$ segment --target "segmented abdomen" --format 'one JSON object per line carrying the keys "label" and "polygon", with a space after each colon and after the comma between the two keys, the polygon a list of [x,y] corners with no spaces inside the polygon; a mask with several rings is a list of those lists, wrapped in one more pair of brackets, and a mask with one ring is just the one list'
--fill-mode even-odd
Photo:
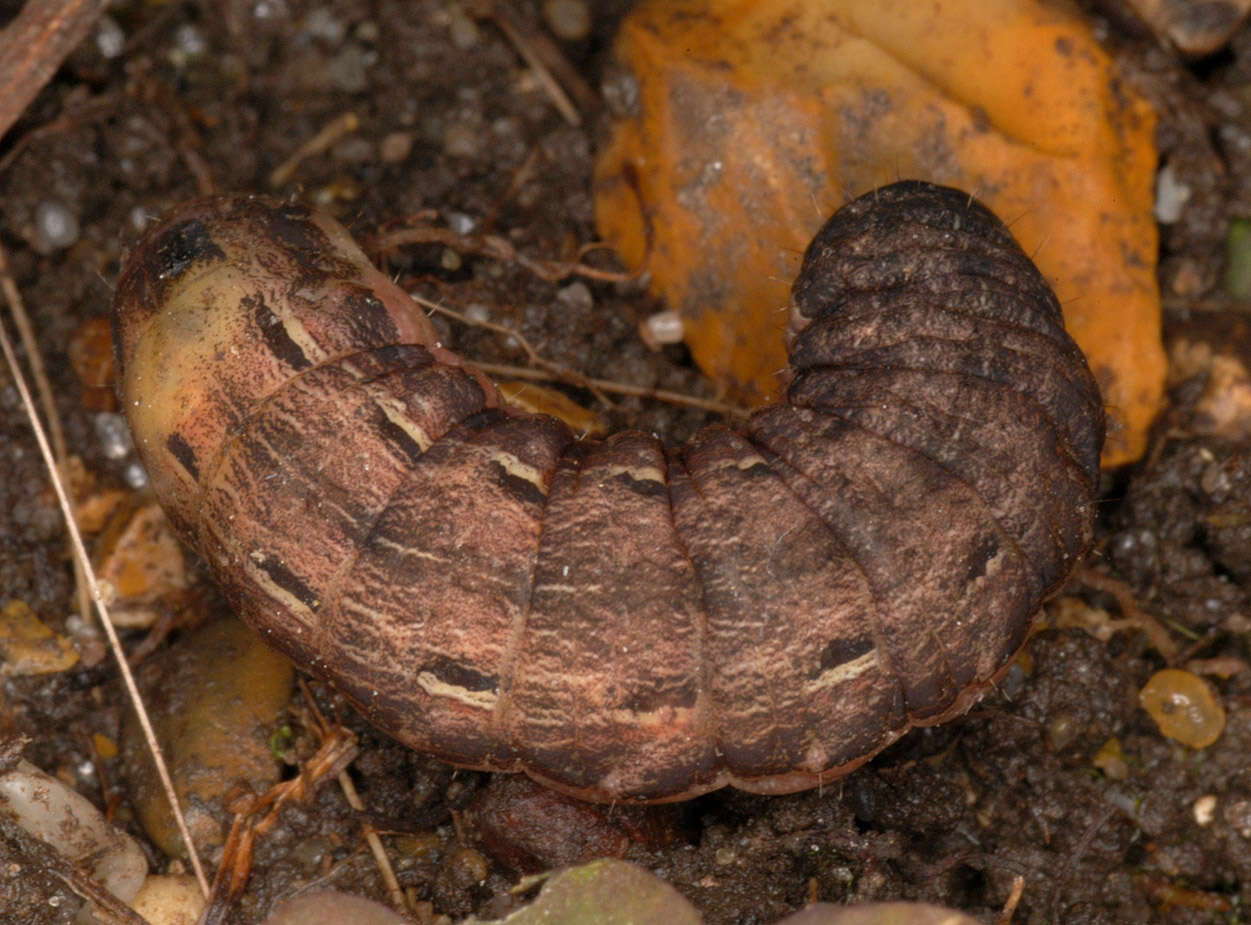
{"label": "segmented abdomen", "polygon": [[332,219],[260,198],[223,197],[186,205],[146,236],[119,282],[115,303],[126,407],[159,497],[244,617],[304,667],[331,680],[381,728],[414,747],[470,767],[520,771],[588,799],[649,800],[684,797],[728,784],[768,793],[806,788],[857,766],[913,725],[940,721],[968,707],[1020,647],[1032,615],[1090,543],[1103,420],[1098,390],[1046,284],[1000,222],[964,193],[908,181],[866,195],[838,211],[812,242],[793,291],[788,402],[756,413],[742,431],[712,425],[675,450],[638,431],[579,441],[558,421],[506,411],[489,379],[442,348],[420,308],[376,270]]}

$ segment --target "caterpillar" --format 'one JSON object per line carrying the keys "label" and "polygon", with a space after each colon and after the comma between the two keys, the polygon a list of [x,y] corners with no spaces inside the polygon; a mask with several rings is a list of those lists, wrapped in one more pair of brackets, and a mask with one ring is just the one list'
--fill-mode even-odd
{"label": "caterpillar", "polygon": [[331,682],[376,726],[407,745],[465,767],[524,773],[586,800],[647,802],[686,798],[728,785],[760,793],[794,792],[848,773],[914,726],[942,722],[969,709],[1022,645],[1032,617],[1090,545],[1104,422],[1099,390],[1047,284],[998,218],[964,192],[908,180],[868,193],[836,211],[808,247],[791,293],[787,399],[755,412],[742,429],[710,424],[679,448],[637,431],[579,440],[558,420],[510,411],[486,376],[443,346],[422,309],[374,266],[335,220],[299,206],[238,194],[182,205],[144,236],[118,279],[113,309],[123,405],[158,499],[242,616],[302,668]]}

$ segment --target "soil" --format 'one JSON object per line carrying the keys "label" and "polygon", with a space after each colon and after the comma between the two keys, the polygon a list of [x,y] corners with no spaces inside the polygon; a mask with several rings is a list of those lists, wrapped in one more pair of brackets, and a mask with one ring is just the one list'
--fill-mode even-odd
{"label": "soil", "polygon": [[[362,747],[351,772],[366,810],[354,813],[334,785],[287,809],[257,843],[250,880],[232,915],[249,923],[309,884],[385,899],[382,883],[361,837],[363,820],[380,829],[423,919],[506,913],[519,872],[605,852],[623,853],[679,888],[711,923],[769,923],[815,899],[838,903],[903,897],[941,903],[996,922],[1018,876],[1025,886],[1015,923],[1242,922],[1251,891],[1251,671],[1248,667],[1251,483],[1245,435],[1224,430],[1202,411],[1207,368],[1174,384],[1148,458],[1128,471],[1108,473],[1096,548],[1086,567],[1103,578],[1072,583],[997,689],[960,722],[911,734],[858,772],[822,790],[771,799],[726,791],[654,812],[552,807],[521,786],[454,769],[396,746],[342,708]],[[383,229],[432,209],[439,223],[502,235],[524,255],[565,260],[595,237],[589,184],[598,116],[567,123],[499,27],[446,0],[317,3],[265,0],[218,5],[119,3],[0,143],[0,238],[29,311],[70,449],[106,487],[133,483],[134,458],[115,438],[119,418],[89,397],[67,362],[67,347],[85,320],[107,316],[113,280],[143,226],[167,207],[211,189],[272,191],[332,210],[369,242]],[[1229,222],[1251,213],[1251,26],[1215,55],[1189,63],[1120,17],[1098,23],[1133,83],[1158,104],[1161,158],[1191,193],[1179,219],[1162,227],[1160,275],[1170,343],[1181,337],[1229,353],[1246,309],[1223,294],[1222,277]],[[637,325],[662,307],[635,282],[544,281],[518,263],[453,253],[432,243],[377,256],[408,286],[519,332],[548,359],[598,377],[706,396],[714,393],[678,347],[648,350]],[[144,842],[155,870],[179,866],[150,844],[135,821],[120,763],[93,750],[94,733],[119,741],[125,695],[110,661],[55,675],[4,679],[0,733],[29,737],[24,757],[78,788]],[[0,391],[0,599],[22,599],[52,628],[82,641],[59,514],[8,375]],[[1127,599],[1159,618],[1179,650],[1169,662],[1206,672],[1228,720],[1217,744],[1199,751],[1163,737],[1136,694],[1166,660],[1147,634],[1122,625]],[[68,923],[80,901],[56,878],[24,875],[22,851],[0,837],[0,920]],[[611,38],[629,0],[590,2],[591,34],[558,46],[591,87],[599,87]],[[705,414],[657,402],[621,398],[605,418],[682,439]],[[483,362],[525,364],[518,341],[436,317],[450,347]],[[273,187],[269,177],[305,141],[350,112],[360,123]],[[192,612],[219,613],[225,606],[202,581]],[[519,2],[519,20],[544,30],[537,2]],[[317,690],[323,707],[335,707],[333,691]],[[52,218],[76,223],[62,238]],[[595,396],[570,390],[587,407]]]}

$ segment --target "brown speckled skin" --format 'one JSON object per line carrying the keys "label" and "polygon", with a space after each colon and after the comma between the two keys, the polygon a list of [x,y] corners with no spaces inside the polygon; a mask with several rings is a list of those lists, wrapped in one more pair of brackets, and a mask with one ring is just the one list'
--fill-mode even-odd
{"label": "brown speckled skin", "polygon": [[793,292],[789,402],[755,413],[742,433],[714,425],[677,450],[635,431],[579,442],[557,421],[504,411],[491,382],[438,345],[423,312],[373,267],[333,220],[258,197],[225,197],[188,204],[147,234],[119,281],[115,303],[124,403],[158,496],[186,537],[201,551],[239,612],[299,664],[337,684],[379,727],[412,746],[466,767],[518,771],[588,800],[652,801],[684,798],[726,785],[772,794],[810,787],[853,769],[914,725],[940,722],[968,708],[1016,652],[1039,605],[1089,545],[1104,423],[1098,390],[1046,284],[999,221],[964,193],[908,181],[878,190],[840,209],[812,242]]}

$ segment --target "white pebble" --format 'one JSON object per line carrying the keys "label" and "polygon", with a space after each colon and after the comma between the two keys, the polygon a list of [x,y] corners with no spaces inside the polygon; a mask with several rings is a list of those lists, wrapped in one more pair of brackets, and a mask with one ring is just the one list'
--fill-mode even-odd
{"label": "white pebble", "polygon": [[1162,224],[1170,224],[1179,220],[1191,195],[1191,190],[1189,186],[1179,181],[1170,165],[1166,165],[1157,172],[1156,186],[1155,217]]}
{"label": "white pebble", "polygon": [[97,48],[103,57],[110,60],[116,58],[122,53],[125,42],[125,34],[120,25],[111,16],[103,16],[98,22],[95,37]]}
{"label": "white pebble", "polygon": [[79,225],[77,217],[71,210],[61,203],[45,199],[36,207],[35,216],[36,232],[40,251],[47,252],[63,249],[76,241],[79,235]]}
{"label": "white pebble", "polygon": [[118,413],[103,412],[94,416],[93,425],[103,453],[108,459],[120,459],[125,457],[133,448],[129,430],[124,417]]}
{"label": "white pebble", "polygon": [[664,345],[680,343],[684,338],[684,322],[682,318],[675,310],[664,310],[653,314],[644,321],[651,342]]}

